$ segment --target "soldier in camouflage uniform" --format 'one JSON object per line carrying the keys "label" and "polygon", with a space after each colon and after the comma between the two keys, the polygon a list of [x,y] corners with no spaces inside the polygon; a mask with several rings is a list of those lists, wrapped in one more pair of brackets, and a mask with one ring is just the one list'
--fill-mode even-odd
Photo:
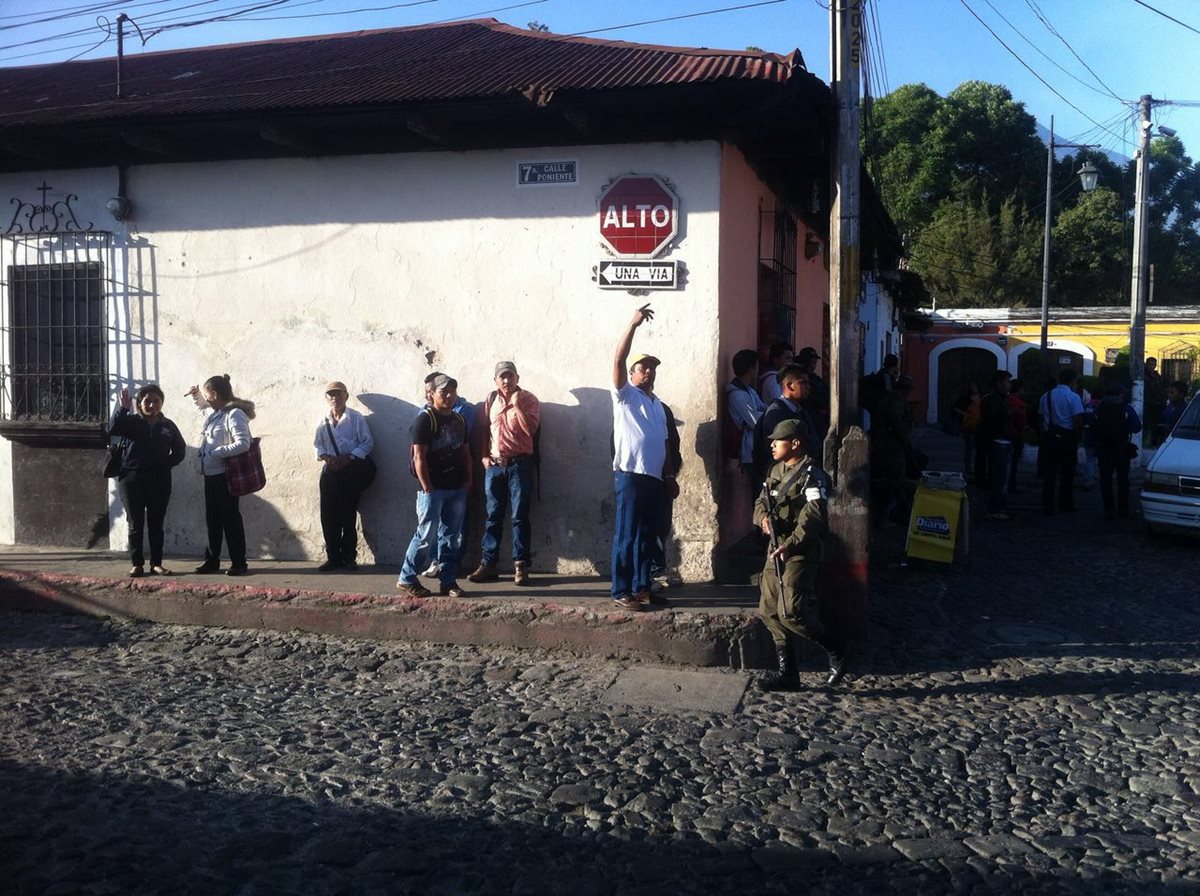
{"label": "soldier in camouflage uniform", "polygon": [[828,476],[806,452],[806,430],[800,421],[791,419],[780,422],[769,435],[772,463],[754,509],[754,521],[772,540],[760,582],[759,612],[775,643],[779,672],[765,683],[767,690],[797,690],[800,686],[793,641],[800,636],[820,644],[829,655],[828,685],[837,684],[846,674],[847,652],[845,641],[821,623],[817,585],[823,551],[823,540],[828,528],[827,520]]}

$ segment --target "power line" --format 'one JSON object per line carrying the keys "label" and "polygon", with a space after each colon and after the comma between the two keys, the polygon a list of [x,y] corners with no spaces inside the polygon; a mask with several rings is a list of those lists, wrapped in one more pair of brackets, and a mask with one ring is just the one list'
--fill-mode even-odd
{"label": "power line", "polygon": [[1177,19],[1141,0],[1134,0],[1135,3],[1195,33],[1200,34],[1200,30]]}
{"label": "power line", "polygon": [[[971,7],[965,0],[959,0],[960,4],[991,34],[996,41],[1040,82],[1048,89],[1074,110],[1088,120],[1099,126],[1098,122],[1077,106],[1072,103],[1023,60]],[[1118,135],[1110,133],[1114,137],[1121,139]]]}
{"label": "power line", "polygon": [[706,16],[721,13],[741,10],[787,2],[787,0],[758,0],[760,1],[740,5],[656,19],[630,23],[585,31],[574,32],[566,36],[581,36],[641,26]]}
{"label": "power line", "polygon": [[1033,10],[1035,14],[1048,31],[1060,40],[1077,60],[1081,63],[1110,96],[1119,101],[1123,101],[1079,55],[1068,41],[1052,25],[1034,0],[1026,0],[1026,4]]}

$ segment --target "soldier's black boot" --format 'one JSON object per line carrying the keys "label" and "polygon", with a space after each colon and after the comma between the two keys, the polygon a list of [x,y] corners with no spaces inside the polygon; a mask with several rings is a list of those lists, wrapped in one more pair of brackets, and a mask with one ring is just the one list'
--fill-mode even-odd
{"label": "soldier's black boot", "polygon": [[776,644],[777,662],[777,672],[764,680],[762,688],[766,691],[777,691],[792,692],[800,689],[799,675],[794,655],[790,644]]}
{"label": "soldier's black boot", "polygon": [[829,673],[825,681],[828,686],[834,686],[843,680],[847,672],[850,655],[849,647],[845,642],[834,649],[827,648],[829,661]]}

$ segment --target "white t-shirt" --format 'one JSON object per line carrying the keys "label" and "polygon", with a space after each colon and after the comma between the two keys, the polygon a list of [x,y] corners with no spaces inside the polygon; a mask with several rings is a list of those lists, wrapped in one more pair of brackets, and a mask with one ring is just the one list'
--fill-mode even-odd
{"label": "white t-shirt", "polygon": [[621,389],[612,388],[613,406],[614,455],[613,470],[641,474],[661,479],[666,459],[668,433],[664,408],[660,400],[627,382]]}

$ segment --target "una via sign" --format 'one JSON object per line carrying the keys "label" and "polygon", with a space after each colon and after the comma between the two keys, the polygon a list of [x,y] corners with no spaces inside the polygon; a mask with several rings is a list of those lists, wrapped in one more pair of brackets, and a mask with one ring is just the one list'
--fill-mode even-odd
{"label": "una via sign", "polygon": [[606,289],[677,289],[677,263],[673,261],[666,262],[656,261],[630,261],[602,260],[597,267],[597,282],[600,287]]}

